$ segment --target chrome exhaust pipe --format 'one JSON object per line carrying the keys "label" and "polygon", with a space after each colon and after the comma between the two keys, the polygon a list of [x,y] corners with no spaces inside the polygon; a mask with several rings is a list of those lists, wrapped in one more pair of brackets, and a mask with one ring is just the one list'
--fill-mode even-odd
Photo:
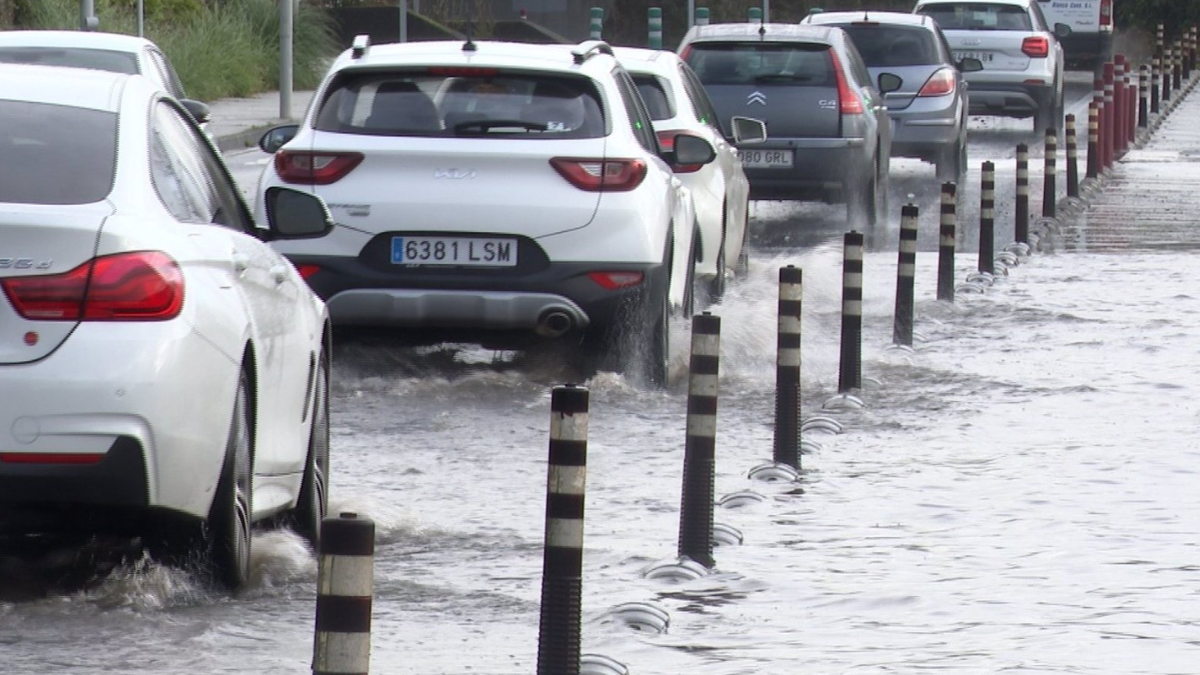
{"label": "chrome exhaust pipe", "polygon": [[535,332],[541,337],[556,338],[561,336],[573,328],[573,321],[571,317],[568,313],[558,310],[552,310],[543,314],[539,320],[535,328]]}

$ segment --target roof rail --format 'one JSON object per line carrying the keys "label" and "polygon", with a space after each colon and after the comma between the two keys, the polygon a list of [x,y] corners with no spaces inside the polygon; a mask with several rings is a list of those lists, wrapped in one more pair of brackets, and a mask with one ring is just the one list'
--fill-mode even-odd
{"label": "roof rail", "polygon": [[614,53],[611,46],[606,42],[602,40],[588,40],[579,43],[576,48],[571,51],[575,64],[581,64],[596,53],[606,54],[612,56]]}
{"label": "roof rail", "polygon": [[354,59],[359,59],[366,55],[367,52],[370,45],[370,37],[366,34],[360,34],[354,38],[351,49],[351,57]]}

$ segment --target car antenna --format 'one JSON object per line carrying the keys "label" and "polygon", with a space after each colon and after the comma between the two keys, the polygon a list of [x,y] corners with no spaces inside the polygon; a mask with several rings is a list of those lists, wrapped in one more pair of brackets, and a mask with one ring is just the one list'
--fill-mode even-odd
{"label": "car antenna", "polygon": [[760,17],[760,23],[758,31],[761,40],[765,38],[765,26],[762,19]]}
{"label": "car antenna", "polygon": [[477,47],[473,40],[473,21],[468,23],[466,41],[462,47],[462,51],[467,52],[473,52],[477,51]]}

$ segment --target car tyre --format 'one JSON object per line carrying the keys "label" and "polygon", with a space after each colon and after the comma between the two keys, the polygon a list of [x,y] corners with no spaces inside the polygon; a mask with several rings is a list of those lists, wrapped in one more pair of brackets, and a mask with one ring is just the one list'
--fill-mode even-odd
{"label": "car tyre", "polygon": [[742,247],[736,262],[734,270],[735,276],[744,277],[749,274],[750,261],[749,250],[749,228],[748,224],[749,212],[749,206],[747,202],[746,207],[743,211],[745,215],[741,224],[742,232]]}
{"label": "car tyre", "polygon": [[226,446],[225,460],[206,527],[205,537],[209,558],[213,566],[215,580],[234,591],[249,581],[250,572],[253,484],[251,452],[253,423],[249,403],[249,387],[247,375],[244,371],[240,374]]}
{"label": "car tyre", "polygon": [[1064,104],[1063,97],[1059,95],[1056,89],[1047,93],[1044,101],[1039,101],[1039,106],[1035,114],[1035,133],[1042,137],[1048,129],[1062,130],[1064,115]]}
{"label": "car tyre", "polygon": [[319,357],[314,378],[314,396],[310,436],[308,444],[306,466],[296,507],[292,515],[293,529],[308,542],[314,552],[319,551],[320,526],[328,512],[328,488],[330,457],[328,376],[328,357],[323,350]]}
{"label": "car tyre", "polygon": [[717,247],[717,256],[715,268],[715,276],[707,283],[707,296],[705,306],[719,303],[723,298],[726,288],[726,271],[727,265],[725,248],[726,242],[726,234],[724,222],[723,222],[721,239]]}
{"label": "car tyre", "polygon": [[872,166],[869,177],[864,181],[854,184],[853,190],[847,201],[847,218],[850,226],[854,227],[861,223],[864,228],[873,228],[879,221],[880,214],[886,207],[881,205],[881,192],[885,192],[886,188],[881,189],[877,170]]}
{"label": "car tyre", "polygon": [[967,144],[961,137],[953,147],[940,150],[936,160],[936,175],[939,182],[953,181],[961,186],[968,166],[967,151]]}

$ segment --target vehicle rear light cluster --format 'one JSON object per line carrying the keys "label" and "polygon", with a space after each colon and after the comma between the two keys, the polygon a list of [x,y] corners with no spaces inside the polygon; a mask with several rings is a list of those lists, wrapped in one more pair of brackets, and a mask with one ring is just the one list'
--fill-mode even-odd
{"label": "vehicle rear light cluster", "polygon": [[635,286],[641,284],[644,279],[643,273],[635,271],[610,271],[608,272],[590,272],[588,275],[596,284],[608,290],[613,290]]}
{"label": "vehicle rear light cluster", "polygon": [[1112,0],[1101,0],[1100,5],[1099,25],[1102,26],[1112,26]]}
{"label": "vehicle rear light cluster", "polygon": [[320,271],[321,268],[317,265],[311,264],[302,264],[297,266],[297,270],[301,277],[306,280],[310,278]]}
{"label": "vehicle rear light cluster", "polygon": [[284,182],[295,184],[327,185],[340,180],[358,165],[363,159],[363,154],[355,152],[317,152],[284,150],[275,153],[275,167],[277,173]]}
{"label": "vehicle rear light cluster", "polygon": [[19,315],[26,319],[41,321],[161,321],[175,318],[180,313],[184,298],[184,279],[178,264],[163,252],[143,251],[98,257],[62,274],[6,278],[0,282],[10,302]]}
{"label": "vehicle rear light cluster", "polygon": [[918,92],[918,97],[933,97],[954,94],[956,85],[954,72],[950,69],[944,68],[934,72]]}
{"label": "vehicle rear light cluster", "polygon": [[1025,38],[1022,43],[1021,51],[1026,55],[1032,58],[1046,58],[1049,54],[1050,44],[1048,38],[1041,36],[1031,36]]}
{"label": "vehicle rear light cluster", "polygon": [[[659,131],[657,136],[661,149],[668,152],[673,151],[676,137],[681,135],[698,136],[698,135],[682,131]],[[674,164],[672,167],[674,173],[692,173],[701,169],[704,164]]]}
{"label": "vehicle rear light cluster", "polygon": [[849,86],[837,53],[832,49],[828,50],[832,63],[833,69],[836,79],[840,113],[844,115],[849,114],[864,114],[864,105],[858,96]]}
{"label": "vehicle rear light cluster", "polygon": [[639,159],[619,159],[567,158],[559,157],[549,160],[556,171],[577,188],[591,192],[610,192],[631,191],[640,185],[647,173],[647,167],[644,161]]}

